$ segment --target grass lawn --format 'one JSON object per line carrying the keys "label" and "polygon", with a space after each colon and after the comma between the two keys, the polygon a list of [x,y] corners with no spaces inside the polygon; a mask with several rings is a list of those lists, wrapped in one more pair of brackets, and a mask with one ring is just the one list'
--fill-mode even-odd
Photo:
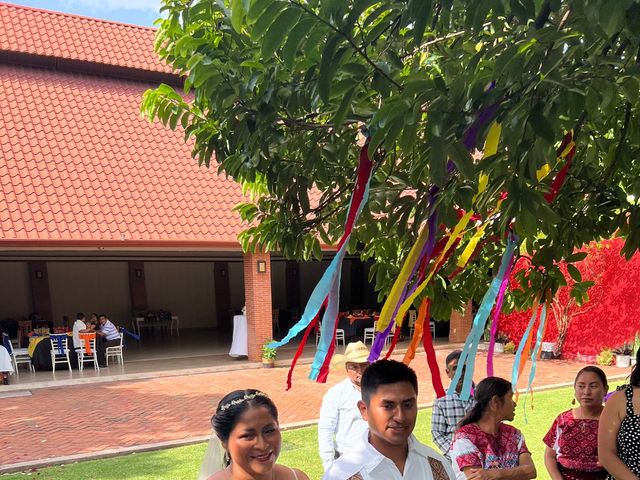
{"label": "grass lawn", "polygon": [[[137,480],[195,480],[206,445],[199,444],[190,446],[105,459],[43,469],[36,472],[4,475],[1,480],[14,480],[30,478],[64,480],[114,480],[118,479]],[[523,431],[538,471],[538,478],[550,478],[544,468],[542,439],[557,414],[571,407],[573,388],[564,388],[536,393],[533,399],[533,409],[531,409],[531,397],[525,399],[521,396],[514,425]],[[279,458],[279,463],[299,468],[307,473],[312,480],[320,479],[322,475],[322,467],[317,453],[316,442],[317,428],[311,427],[284,432],[282,452]],[[420,411],[415,431],[417,438],[427,444],[432,446],[430,432],[431,409]]]}

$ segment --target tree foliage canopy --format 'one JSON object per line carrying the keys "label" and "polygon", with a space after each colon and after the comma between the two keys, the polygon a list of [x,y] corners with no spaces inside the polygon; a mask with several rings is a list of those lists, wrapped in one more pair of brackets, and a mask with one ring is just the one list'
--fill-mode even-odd
{"label": "tree foliage canopy", "polygon": [[[320,255],[320,243],[333,244],[342,232],[358,159],[357,130],[365,124],[372,135],[368,149],[375,163],[370,199],[353,234],[350,250],[376,262],[371,272],[382,295],[388,291],[406,254],[429,215],[429,185],[438,185],[439,236],[457,222],[457,209],[473,209],[486,221],[501,192],[509,193],[498,216],[493,216],[484,237],[493,238],[465,271],[450,282],[444,280],[456,264],[446,265],[426,293],[435,298],[433,315],[447,319],[450,309],[482,294],[504,246],[503,238],[510,225],[521,238],[521,253],[531,256],[533,266],[521,291],[510,300],[518,306],[528,306],[538,291],[555,291],[566,282],[556,261],[579,259],[573,251],[589,241],[620,235],[626,239],[623,252],[630,257],[640,245],[639,97],[640,81],[640,1],[626,0],[163,0],[166,17],[160,20],[156,48],[161,57],[184,77],[184,93],[164,85],[146,93],[141,110],[151,119],[158,118],[173,129],[181,124],[187,137],[195,140],[193,155],[208,165],[214,158],[220,169],[251,190],[254,202],[237,207],[242,217],[253,224],[241,237],[244,249],[262,247],[297,259]],[[478,161],[462,141],[480,112],[493,108],[503,130],[496,154]],[[577,151],[566,181],[551,205],[543,198],[562,163],[554,151],[565,133],[574,130]],[[488,189],[471,205],[481,173],[489,176]],[[488,125],[481,125],[474,147],[482,149]],[[576,296],[584,297],[588,285],[575,281]],[[552,173],[539,181],[537,172],[548,163]]]}

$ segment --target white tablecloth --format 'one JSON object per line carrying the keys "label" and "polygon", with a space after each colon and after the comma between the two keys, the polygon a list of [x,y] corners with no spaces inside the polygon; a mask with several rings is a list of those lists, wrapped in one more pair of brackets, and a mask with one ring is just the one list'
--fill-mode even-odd
{"label": "white tablecloth", "polygon": [[4,346],[0,345],[0,372],[8,372],[13,373],[14,370],[10,355],[9,354]]}
{"label": "white tablecloth", "polygon": [[247,324],[246,316],[242,315],[235,315],[233,319],[234,322],[232,346],[228,354],[233,357],[248,356],[248,347]]}

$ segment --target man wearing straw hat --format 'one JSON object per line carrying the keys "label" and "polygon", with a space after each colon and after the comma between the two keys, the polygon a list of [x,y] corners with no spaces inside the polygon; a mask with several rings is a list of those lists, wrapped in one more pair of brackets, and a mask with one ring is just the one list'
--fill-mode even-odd
{"label": "man wearing straw hat", "polygon": [[335,355],[331,362],[333,367],[345,367],[347,374],[347,378],[330,388],[323,398],[318,426],[318,440],[320,456],[325,470],[330,463],[352,447],[356,443],[360,441],[368,426],[362,417],[358,408],[358,403],[361,399],[360,384],[362,375],[369,365],[368,361],[369,351],[364,343],[359,341],[347,344],[344,355]]}

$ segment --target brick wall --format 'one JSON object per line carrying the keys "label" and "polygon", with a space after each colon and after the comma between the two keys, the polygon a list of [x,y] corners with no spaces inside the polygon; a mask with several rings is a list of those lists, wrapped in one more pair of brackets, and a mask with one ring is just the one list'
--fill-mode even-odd
{"label": "brick wall", "polygon": [[[248,356],[250,361],[260,361],[262,346],[267,340],[272,338],[272,307],[271,284],[271,269],[269,253],[244,253],[244,273],[245,299],[248,333]],[[266,265],[266,273],[258,273],[258,261],[264,261]]]}
{"label": "brick wall", "polygon": [[466,305],[464,313],[453,310],[450,320],[449,342],[454,343],[460,343],[465,341],[471,329],[473,320],[472,313],[472,306],[470,302]]}

